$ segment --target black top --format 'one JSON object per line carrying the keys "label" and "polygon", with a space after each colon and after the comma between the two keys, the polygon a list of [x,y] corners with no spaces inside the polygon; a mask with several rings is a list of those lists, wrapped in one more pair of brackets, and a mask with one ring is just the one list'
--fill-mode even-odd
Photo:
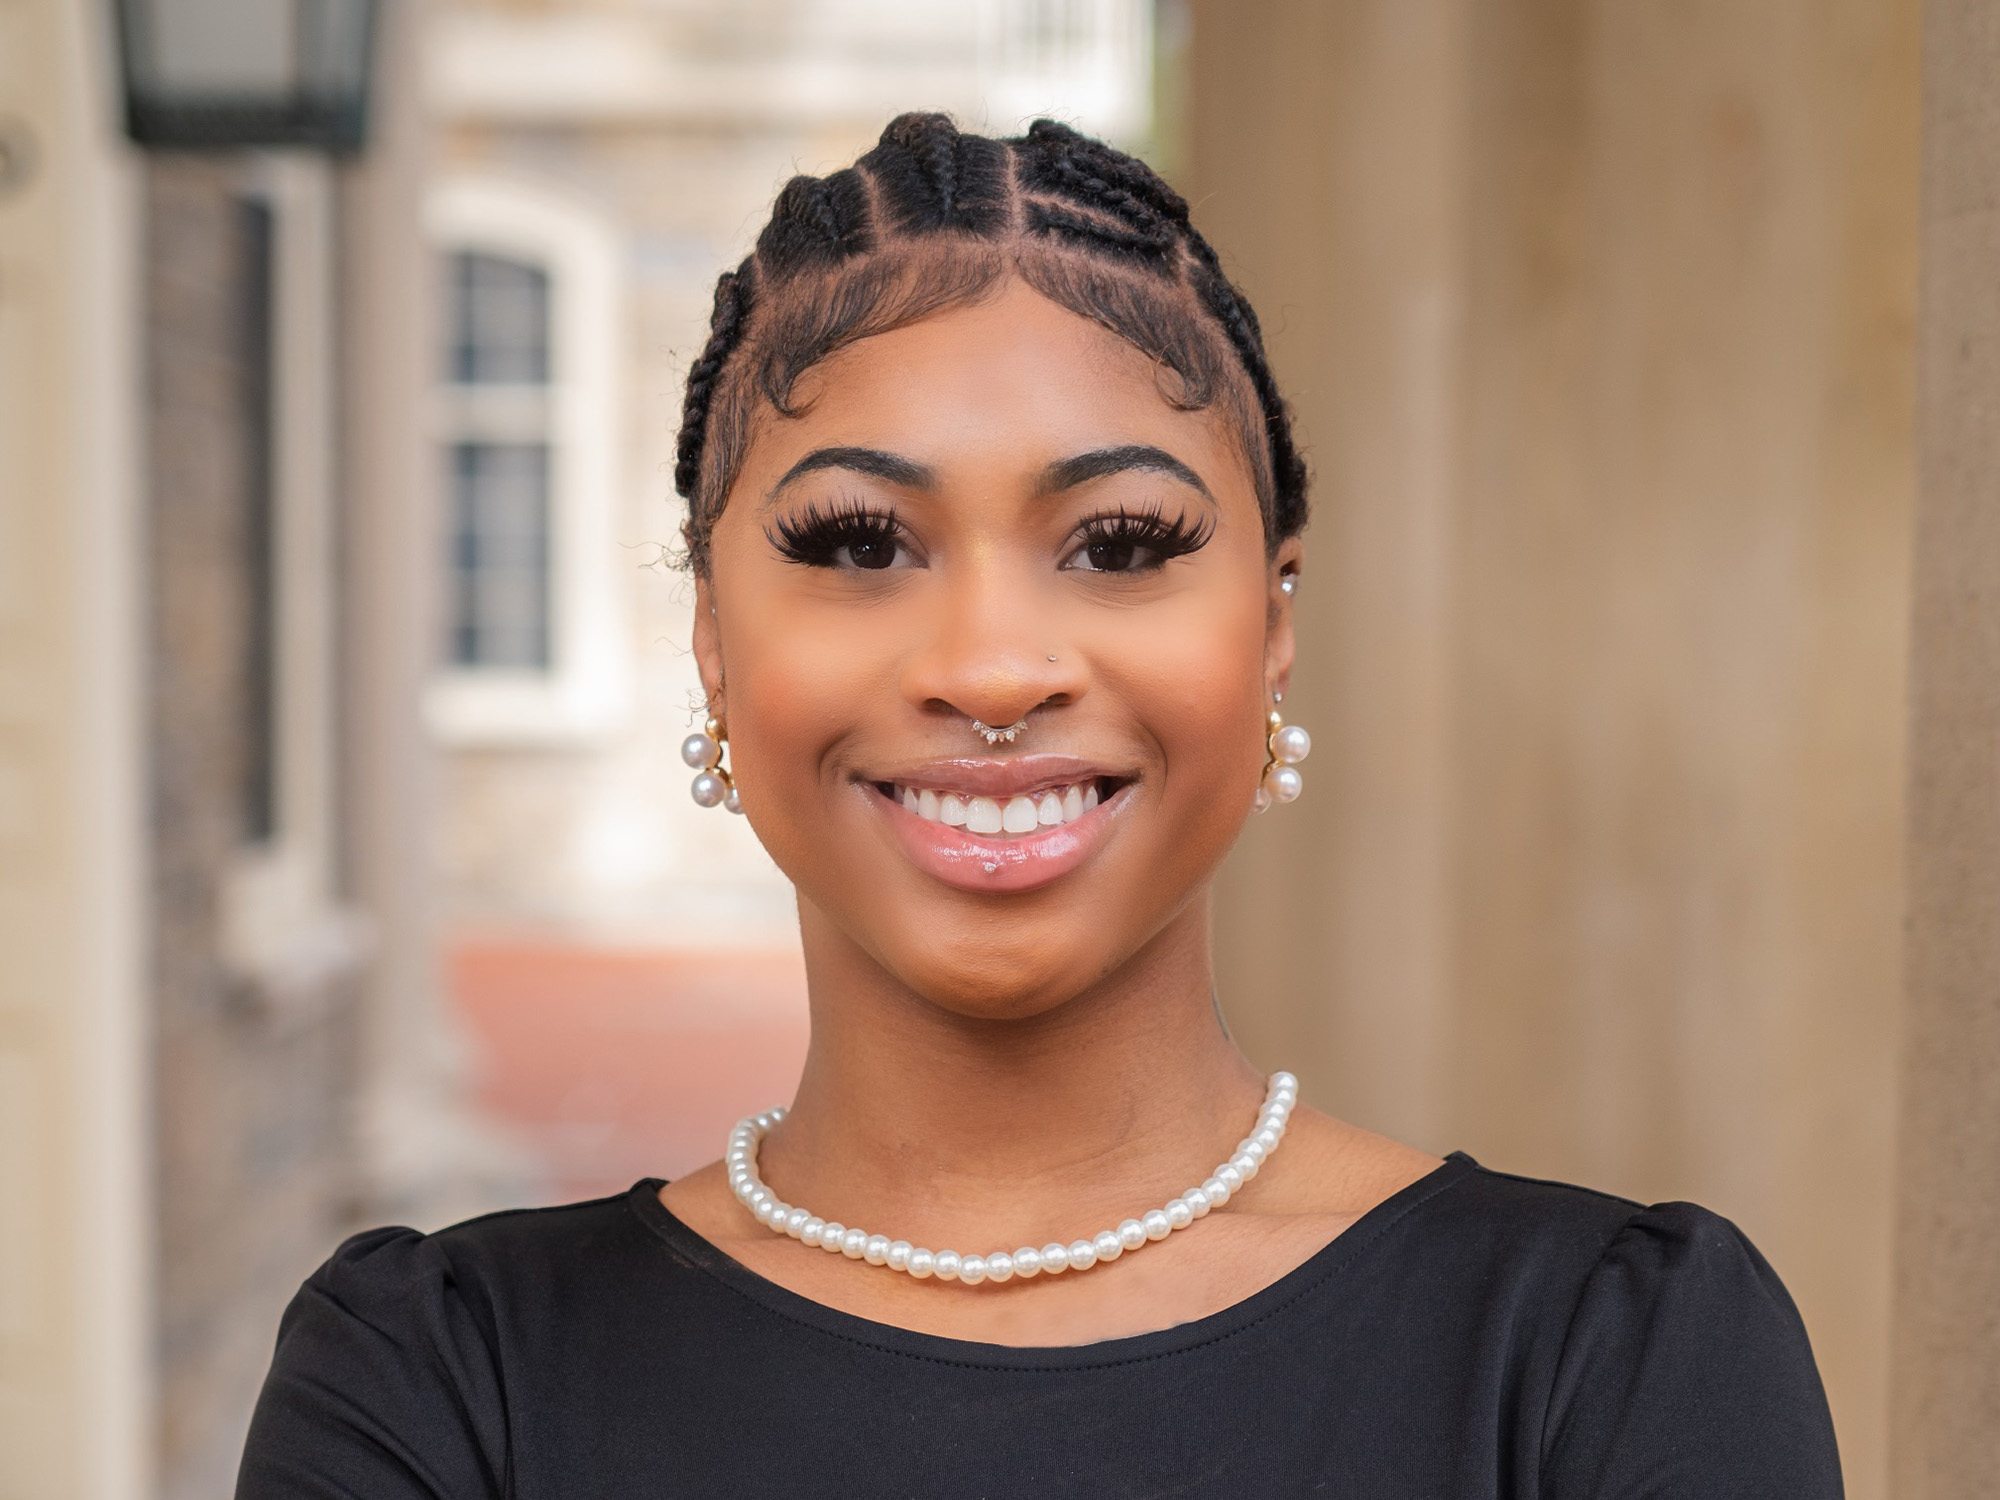
{"label": "black top", "polygon": [[241,1471],[239,1498],[611,1500],[680,1496],[1049,1497],[1339,1496],[1375,1500],[1624,1500],[1829,1500],[1842,1494],[1832,1428],[1804,1329],[1777,1276],[1731,1223],[1686,1203],[1645,1207],[1589,1191],[1498,1174],[1456,1154],[1275,1283],[1223,1312],[1159,1332],[1074,1347],[1014,1348],[911,1333],[829,1309],[762,1279],[692,1232],[659,1204],[656,1179],[595,1203],[491,1215],[430,1236],[389,1228],[357,1235],[305,1284],[286,1314]]}

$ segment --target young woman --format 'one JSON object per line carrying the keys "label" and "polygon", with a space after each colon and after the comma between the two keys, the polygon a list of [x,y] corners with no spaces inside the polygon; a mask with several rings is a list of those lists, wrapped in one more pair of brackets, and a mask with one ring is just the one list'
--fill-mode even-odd
{"label": "young woman", "polygon": [[1254,318],[1174,192],[1137,161],[1046,120],[1005,142],[960,133],[942,116],[903,116],[853,169],[789,183],[751,257],[719,282],[711,340],[690,373],[678,468],[711,728],[688,743],[697,801],[742,812],[797,887],[814,1031],[796,1100],[738,1127],[717,1165],[601,1202],[493,1216],[430,1236],[393,1228],[356,1237],[304,1287],[286,1319],[242,1472],[244,1497],[954,1496],[1698,1497],[1839,1495],[1832,1429],[1804,1331],[1779,1281],[1731,1224],[1685,1203],[1652,1207],[1428,1156],[1303,1107],[1289,1074],[1260,1077],[1228,1038],[1211,991],[1209,884],[1252,809],[1296,796],[1306,737],[1283,723],[1306,483]]}

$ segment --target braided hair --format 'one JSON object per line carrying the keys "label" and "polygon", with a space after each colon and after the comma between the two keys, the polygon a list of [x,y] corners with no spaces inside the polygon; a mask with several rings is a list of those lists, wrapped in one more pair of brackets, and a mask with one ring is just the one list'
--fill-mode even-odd
{"label": "braided hair", "polygon": [[1052,120],[1036,120],[1023,136],[1001,140],[962,132],[941,113],[898,116],[854,166],[823,177],[796,176],[784,186],[750,256],[718,280],[708,341],[689,369],[675,472],[676,488],[688,503],[684,534],[689,561],[699,574],[708,568],[710,537],[763,406],[792,415],[792,388],[805,371],[847,345],[979,297],[1008,275],[1128,341],[1168,374],[1162,389],[1177,406],[1199,410],[1220,399],[1232,413],[1252,472],[1270,548],[1300,531],[1307,520],[1307,477],[1252,309],[1224,273],[1214,249],[1191,225],[1187,202],[1141,161]]}

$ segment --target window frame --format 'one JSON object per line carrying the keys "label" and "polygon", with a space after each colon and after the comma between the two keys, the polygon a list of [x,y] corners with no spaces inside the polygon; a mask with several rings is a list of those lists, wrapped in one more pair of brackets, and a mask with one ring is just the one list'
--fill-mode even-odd
{"label": "window frame", "polygon": [[622,425],[618,338],[622,286],[616,233],[598,214],[536,185],[500,177],[460,174],[434,184],[425,202],[425,221],[440,287],[449,254],[484,253],[537,265],[548,274],[549,380],[545,386],[459,385],[451,381],[443,308],[430,344],[432,469],[440,498],[438,555],[441,574],[451,567],[448,453],[457,442],[514,430],[548,443],[549,636],[547,668],[466,667],[453,662],[440,617],[436,672],[427,690],[425,709],[432,732],[448,746],[558,746],[601,741],[628,722],[631,705],[631,670],[624,588],[615,567]]}

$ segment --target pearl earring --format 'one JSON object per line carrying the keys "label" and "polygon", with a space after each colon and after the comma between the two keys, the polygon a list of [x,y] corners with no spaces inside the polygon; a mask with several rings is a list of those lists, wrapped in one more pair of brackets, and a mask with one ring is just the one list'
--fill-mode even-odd
{"label": "pearl earring", "polygon": [[[1310,734],[1300,726],[1286,724],[1281,714],[1274,709],[1267,717],[1267,759],[1254,802],[1254,810],[1262,812],[1276,802],[1290,802],[1297,799],[1303,791],[1303,777],[1296,765],[1308,757],[1311,747]],[[1280,695],[1274,695],[1275,701],[1282,701]]]}
{"label": "pearl earring", "polygon": [[697,804],[706,808],[721,806],[733,813],[742,813],[741,803],[730,772],[722,763],[727,738],[726,729],[720,717],[711,715],[706,722],[705,731],[689,735],[680,749],[684,763],[698,771],[691,785],[691,795]]}

